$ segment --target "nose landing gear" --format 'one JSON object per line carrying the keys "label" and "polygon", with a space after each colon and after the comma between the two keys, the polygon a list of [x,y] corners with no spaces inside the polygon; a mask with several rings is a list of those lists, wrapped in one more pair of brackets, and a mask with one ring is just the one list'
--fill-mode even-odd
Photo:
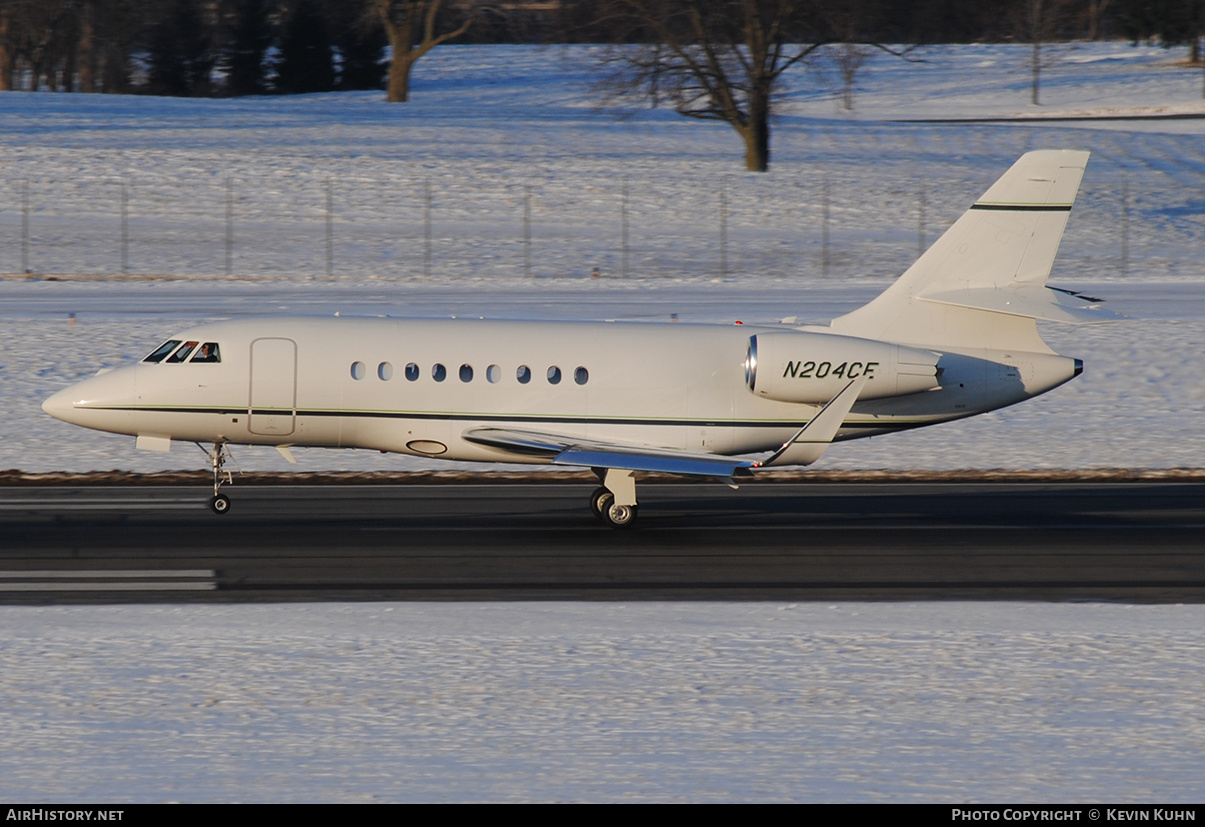
{"label": "nose landing gear", "polygon": [[[226,443],[215,442],[212,449],[206,452],[210,460],[213,477],[213,495],[210,501],[210,508],[216,514],[222,515],[229,511],[231,503],[229,498],[220,492],[223,483],[232,483],[232,474],[229,470],[223,471],[223,466],[228,458],[232,458]],[[223,481],[223,472],[226,477]]]}

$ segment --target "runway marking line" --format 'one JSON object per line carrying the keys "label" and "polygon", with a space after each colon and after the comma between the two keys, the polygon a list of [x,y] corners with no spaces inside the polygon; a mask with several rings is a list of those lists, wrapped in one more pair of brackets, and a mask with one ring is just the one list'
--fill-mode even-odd
{"label": "runway marking line", "polygon": [[0,571],[0,592],[73,591],[180,591],[217,590],[216,571],[212,570],[87,570],[65,571],[30,570],[26,571]]}

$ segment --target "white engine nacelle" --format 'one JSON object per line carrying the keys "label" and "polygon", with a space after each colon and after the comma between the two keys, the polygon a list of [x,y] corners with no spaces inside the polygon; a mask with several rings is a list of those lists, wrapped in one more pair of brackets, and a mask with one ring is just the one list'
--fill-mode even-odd
{"label": "white engine nacelle", "polygon": [[746,381],[752,392],[760,397],[785,402],[821,404],[833,398],[850,380],[866,375],[867,381],[858,398],[867,399],[906,395],[938,388],[937,365],[940,354],[925,350],[859,338],[808,332],[759,333],[751,338],[745,363]]}

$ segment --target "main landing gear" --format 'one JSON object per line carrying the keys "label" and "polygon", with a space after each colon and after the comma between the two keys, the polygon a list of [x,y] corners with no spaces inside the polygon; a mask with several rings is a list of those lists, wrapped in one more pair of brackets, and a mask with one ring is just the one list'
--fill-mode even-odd
{"label": "main landing gear", "polygon": [[[220,515],[228,512],[231,504],[229,498],[220,492],[223,482],[232,483],[232,475],[229,470],[222,472],[223,465],[231,455],[225,443],[215,442],[212,449],[206,452],[210,460],[213,476],[213,496],[210,501],[210,507],[213,512]],[[221,479],[224,472],[225,480]]]}
{"label": "main landing gear", "polygon": [[593,492],[590,499],[591,510],[601,521],[616,529],[625,529],[631,527],[636,519],[638,511],[635,492],[635,479],[632,471],[628,470],[594,468],[594,471],[604,485]]}

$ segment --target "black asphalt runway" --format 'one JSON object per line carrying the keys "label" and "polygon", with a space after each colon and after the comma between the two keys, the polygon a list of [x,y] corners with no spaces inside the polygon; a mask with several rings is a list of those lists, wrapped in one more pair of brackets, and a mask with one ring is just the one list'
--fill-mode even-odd
{"label": "black asphalt runway", "polygon": [[236,486],[225,488],[234,505],[224,517],[207,510],[209,491],[199,487],[0,487],[0,603],[334,600],[643,600],[897,600],[970,599],[1198,602],[1205,600],[1205,483],[872,483],[844,484],[750,483],[735,492],[716,484],[642,484],[639,523],[627,532],[610,529],[594,518],[587,507],[592,485],[559,483],[367,486]]}

